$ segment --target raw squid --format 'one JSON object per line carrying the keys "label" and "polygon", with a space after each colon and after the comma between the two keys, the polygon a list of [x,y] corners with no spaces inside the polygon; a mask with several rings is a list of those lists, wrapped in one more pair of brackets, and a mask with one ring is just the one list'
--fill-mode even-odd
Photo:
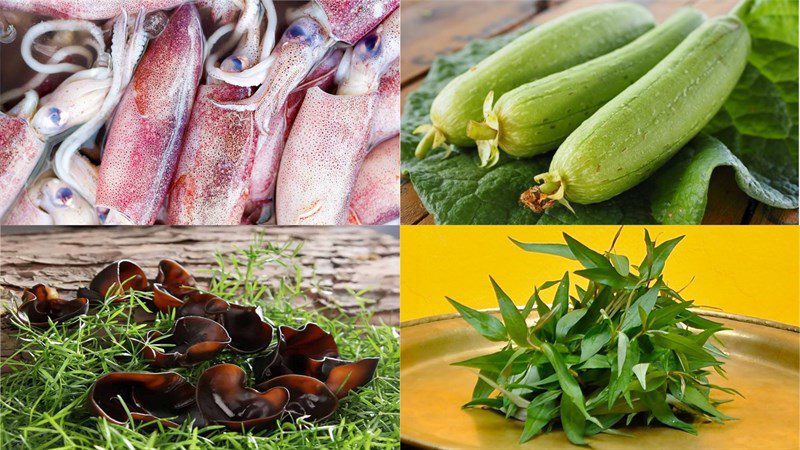
{"label": "raw squid", "polygon": [[373,112],[377,102],[380,79],[399,55],[399,11],[395,11],[380,25],[358,42],[350,57],[346,78],[340,85],[337,95],[330,95],[317,88],[309,90],[287,141],[278,176],[276,191],[276,218],[278,224],[343,224],[347,222],[350,194],[361,164],[369,150],[369,143],[372,133]]}
{"label": "raw squid", "polygon": [[400,174],[398,170],[400,159],[400,148],[399,135],[384,141],[370,151],[359,171],[350,199],[348,223],[352,224],[365,225],[379,225],[398,219],[400,214]]}
{"label": "raw squid", "polygon": [[169,195],[167,210],[167,222],[171,224],[196,225],[206,224],[217,225],[230,225],[239,224],[247,197],[247,187],[252,167],[256,143],[256,131],[252,112],[225,110],[213,103],[239,100],[249,95],[249,88],[218,84],[200,87],[185,137],[185,142],[181,157]]}
{"label": "raw squid", "polygon": [[174,12],[163,32],[150,44],[121,100],[109,129],[101,165],[96,207],[103,223],[153,224],[166,195],[176,168],[182,143],[183,133],[190,114],[202,68],[204,39],[197,10],[193,4],[185,4]]}

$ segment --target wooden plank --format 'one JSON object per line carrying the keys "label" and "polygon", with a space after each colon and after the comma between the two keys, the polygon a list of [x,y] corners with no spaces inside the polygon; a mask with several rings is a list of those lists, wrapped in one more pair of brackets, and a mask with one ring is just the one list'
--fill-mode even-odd
{"label": "wooden plank", "polygon": [[[111,262],[125,258],[132,259],[142,266],[148,276],[156,276],[158,261],[164,258],[176,259],[195,275],[201,287],[207,287],[213,268],[217,267],[214,255],[219,250],[224,258],[250,245],[257,234],[264,233],[265,240],[277,244],[291,241],[304,244],[295,262],[301,267],[303,295],[291,300],[299,307],[323,308],[336,307],[355,314],[361,309],[359,303],[348,291],[370,290],[364,294],[368,307],[375,312],[375,320],[397,325],[399,319],[399,241],[396,237],[365,227],[176,227],[154,226],[150,227],[87,228],[46,227],[29,234],[8,234],[10,226],[3,228],[0,262],[0,298],[8,299],[37,283],[45,283],[65,293],[87,284],[98,271]],[[295,277],[294,268],[270,264],[255,271],[255,276],[272,286],[277,286],[281,276]]]}
{"label": "wooden plank", "polygon": [[733,170],[727,167],[723,167],[714,171],[710,184],[708,198],[705,215],[702,221],[703,224],[741,224],[744,219],[746,212],[751,201],[747,195],[746,196],[736,184]]}
{"label": "wooden plank", "polygon": [[401,185],[401,224],[416,224],[429,215],[429,214],[422,204],[411,182],[406,182]]}
{"label": "wooden plank", "polygon": [[530,20],[538,8],[546,4],[546,0],[486,1],[443,0],[426,1],[403,0],[401,22],[403,31],[401,61],[401,75],[403,83],[417,79],[426,73],[434,59],[439,55],[451,53],[462,48],[474,39],[490,37],[512,29]]}
{"label": "wooden plank", "polygon": [[751,224],[775,225],[778,224],[798,224],[798,210],[789,210],[773,208],[763,204],[758,204],[749,222]]}

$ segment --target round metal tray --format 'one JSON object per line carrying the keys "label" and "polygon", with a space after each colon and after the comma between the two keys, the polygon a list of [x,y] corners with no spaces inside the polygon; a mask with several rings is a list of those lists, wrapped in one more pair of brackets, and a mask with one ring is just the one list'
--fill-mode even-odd
{"label": "round metal tray", "polygon": [[[800,449],[800,370],[800,335],[797,327],[743,316],[701,311],[703,315],[712,317],[731,329],[718,334],[730,356],[725,365],[728,380],[714,379],[720,384],[737,389],[744,397],[733,397],[733,401],[720,407],[724,413],[737,419],[723,424],[697,422],[698,436],[658,425],[625,427],[620,430],[633,437],[602,434],[588,439],[590,446],[595,449]],[[485,340],[456,314],[426,318],[401,324],[401,437],[403,444],[423,448],[517,448],[575,449],[560,430],[538,436],[523,445],[517,443],[524,424],[486,410],[461,408],[469,399],[477,376],[470,369],[449,365],[454,362],[494,351],[503,346]],[[726,394],[715,392],[714,398],[730,398]]]}

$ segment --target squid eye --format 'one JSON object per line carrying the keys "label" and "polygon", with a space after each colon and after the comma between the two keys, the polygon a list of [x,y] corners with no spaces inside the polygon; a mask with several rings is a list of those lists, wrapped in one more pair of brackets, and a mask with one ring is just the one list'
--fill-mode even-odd
{"label": "squid eye", "polygon": [[58,127],[63,125],[65,117],[62,117],[61,110],[55,107],[51,107],[48,111],[48,118],[54,126]]}
{"label": "squid eye", "polygon": [[96,207],[96,212],[98,216],[100,223],[105,223],[106,220],[110,211],[110,209],[109,208],[101,207]]}
{"label": "squid eye", "polygon": [[294,23],[286,30],[284,36],[288,38],[300,38],[306,36],[306,31],[301,23]]}
{"label": "squid eye", "polygon": [[306,18],[304,19],[300,19],[290,25],[284,33],[282,39],[285,40],[298,40],[304,42],[313,42],[321,38],[322,31],[319,24],[314,20]]}
{"label": "squid eye", "polygon": [[364,46],[367,51],[371,53],[375,53],[379,50],[381,41],[380,36],[376,34],[371,34],[365,38],[364,42]]}
{"label": "squid eye", "polygon": [[66,125],[68,113],[56,107],[45,107],[36,112],[31,122],[36,131],[45,136],[53,136],[63,131]]}
{"label": "squid eye", "polygon": [[244,61],[238,57],[231,56],[226,58],[220,66],[222,70],[229,72],[241,72],[244,67]]}
{"label": "squid eye", "polygon": [[72,202],[74,198],[74,193],[70,188],[66,187],[62,187],[57,190],[55,194],[55,198],[58,205],[63,206],[69,206]]}

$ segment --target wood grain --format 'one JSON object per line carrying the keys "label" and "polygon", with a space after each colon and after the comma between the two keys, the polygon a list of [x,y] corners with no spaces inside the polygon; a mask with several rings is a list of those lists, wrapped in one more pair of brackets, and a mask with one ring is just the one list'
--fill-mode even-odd
{"label": "wood grain", "polygon": [[[397,238],[369,228],[359,227],[218,227],[152,227],[92,228],[69,228],[63,227],[43,228],[34,234],[9,234],[7,226],[0,233],[0,296],[6,299],[37,283],[46,283],[61,291],[72,291],[85,284],[101,269],[110,262],[124,258],[135,260],[151,276],[155,276],[159,260],[166,258],[176,259],[195,275],[201,287],[206,287],[216,265],[214,254],[219,252],[226,257],[250,245],[257,233],[263,233],[266,240],[276,244],[291,241],[304,244],[295,262],[301,266],[303,296],[291,300],[299,307],[336,307],[352,314],[359,309],[358,301],[349,293],[369,289],[363,296],[369,301],[367,307],[375,312],[375,320],[397,325],[399,318],[399,243]],[[293,276],[295,271],[275,265],[269,265],[254,274],[271,286],[276,286],[280,276]]]}
{"label": "wood grain", "polygon": [[[403,2],[402,97],[402,104],[405,105],[405,97],[419,86],[435,56],[456,51],[464,47],[471,39],[495,36],[530,22],[543,23],[560,16],[588,6],[612,2],[616,0],[554,0],[537,2],[529,0],[505,1],[500,2],[440,0],[430,1],[415,0]],[[724,168],[715,171],[711,180],[706,212],[702,224],[736,224],[749,223],[798,224],[798,210],[781,210],[765,206],[751,199],[736,186],[732,171]],[[663,21],[681,7],[692,6],[702,11],[710,17],[721,15],[731,10],[738,0],[637,0],[651,11],[658,22]],[[433,223],[433,218],[427,213],[411,183],[406,181],[401,188],[401,224],[418,224]],[[516,11],[519,21],[509,17]],[[534,17],[524,16],[531,11]],[[476,26],[480,27],[480,32],[474,32]]]}

